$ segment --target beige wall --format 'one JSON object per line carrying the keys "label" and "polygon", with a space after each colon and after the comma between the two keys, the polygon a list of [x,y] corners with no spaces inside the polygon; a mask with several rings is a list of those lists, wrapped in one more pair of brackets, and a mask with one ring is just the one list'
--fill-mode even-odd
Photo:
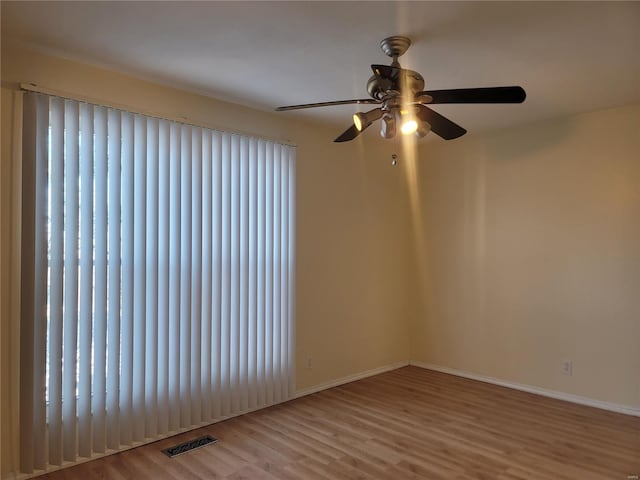
{"label": "beige wall", "polygon": [[[301,389],[408,359],[408,326],[405,320],[409,304],[404,286],[410,267],[409,231],[403,172],[390,166],[391,145],[370,135],[366,142],[358,141],[346,144],[335,144],[331,141],[340,132],[320,126],[286,119],[288,115],[257,111],[165,87],[121,74],[15,48],[2,50],[2,86],[11,88],[20,82],[33,82],[39,85],[170,117],[185,117],[193,123],[291,141],[298,145],[297,156],[296,204],[297,266],[296,304],[297,388]],[[2,135],[2,228],[4,241],[6,204],[4,189],[11,186],[4,173],[9,161],[5,146],[10,144],[11,134],[3,122]],[[8,376],[9,366],[2,363],[2,393],[15,388]],[[4,329],[18,320],[7,313],[4,305],[6,290],[3,282],[2,324]],[[9,418],[14,414],[3,401],[2,420],[3,436],[7,431]],[[3,87],[3,120],[10,107],[4,101],[11,94]],[[3,448],[3,470],[8,470],[9,448]],[[11,253],[2,242],[2,265]],[[305,367],[309,354],[313,359],[312,369]],[[3,334],[2,353],[9,350]]]}
{"label": "beige wall", "polygon": [[[411,359],[423,362],[634,407],[640,407],[640,104],[507,130],[484,136],[469,136],[455,142],[422,144],[415,188],[416,253],[419,260],[416,275],[420,314],[411,325]],[[573,376],[561,374],[561,361],[573,360]]]}

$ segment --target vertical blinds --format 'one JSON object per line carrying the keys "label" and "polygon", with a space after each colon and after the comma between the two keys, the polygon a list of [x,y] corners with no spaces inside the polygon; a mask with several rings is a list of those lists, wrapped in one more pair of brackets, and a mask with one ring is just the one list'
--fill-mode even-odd
{"label": "vertical blinds", "polygon": [[26,473],[146,441],[235,414],[290,399],[293,393],[294,336],[293,305],[295,148],[264,140],[220,132],[61,98],[28,93],[24,103],[23,180],[23,240],[21,318],[21,469]]}

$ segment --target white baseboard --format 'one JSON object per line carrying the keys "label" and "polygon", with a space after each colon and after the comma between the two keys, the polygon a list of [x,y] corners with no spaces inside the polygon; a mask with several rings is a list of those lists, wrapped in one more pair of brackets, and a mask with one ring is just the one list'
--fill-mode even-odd
{"label": "white baseboard", "polygon": [[609,411],[640,417],[640,408],[603,401],[581,396],[547,389],[528,385],[511,382],[487,376],[422,362],[410,360],[409,365],[415,366],[461,377],[518,390],[543,396],[566,401],[573,403],[597,408]]}
{"label": "white baseboard", "polygon": [[348,383],[397,369],[409,365],[409,361],[402,361],[373,369],[350,375],[334,380],[302,389],[295,393],[294,398],[298,398]]}

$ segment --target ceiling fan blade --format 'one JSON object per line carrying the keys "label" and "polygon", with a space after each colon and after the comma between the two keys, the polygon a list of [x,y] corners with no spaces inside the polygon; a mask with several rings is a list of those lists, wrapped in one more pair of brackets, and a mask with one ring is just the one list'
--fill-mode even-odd
{"label": "ceiling fan blade", "polygon": [[374,99],[353,99],[351,100],[345,100],[324,102],[305,104],[286,106],[278,107],[274,110],[279,111],[286,111],[320,107],[341,105],[354,104],[378,104],[382,102]]}
{"label": "ceiling fan blade", "polygon": [[390,79],[397,79],[401,70],[403,70],[399,67],[385,65],[373,64],[372,63],[371,68],[375,76]]}
{"label": "ceiling fan blade", "polygon": [[432,97],[431,104],[449,104],[466,103],[473,104],[484,103],[488,104],[495,103],[522,103],[526,97],[526,93],[522,87],[518,86],[506,86],[502,87],[474,88],[436,90],[417,92],[417,96],[425,94]]}
{"label": "ceiling fan blade", "polygon": [[[334,140],[334,142],[343,142],[350,141],[357,137],[361,132],[361,131],[357,129],[355,125],[352,125]],[[362,132],[365,129],[363,128]]]}
{"label": "ceiling fan blade", "polygon": [[457,138],[465,134],[467,131],[462,127],[438,113],[423,105],[418,105],[418,111],[417,115],[421,120],[425,121],[431,125],[431,130],[445,140],[449,140]]}

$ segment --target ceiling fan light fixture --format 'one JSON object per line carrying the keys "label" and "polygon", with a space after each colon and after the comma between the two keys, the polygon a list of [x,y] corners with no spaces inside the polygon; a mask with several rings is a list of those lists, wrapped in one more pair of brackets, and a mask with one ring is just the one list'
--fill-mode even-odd
{"label": "ceiling fan light fixture", "polygon": [[416,137],[418,138],[422,138],[426,136],[431,130],[431,126],[428,122],[424,121],[422,121],[418,123],[417,128],[415,132]]}
{"label": "ceiling fan light fixture", "polygon": [[389,139],[394,138],[396,134],[396,120],[394,115],[387,113],[382,118],[380,134],[382,138]]}
{"label": "ceiling fan light fixture", "polygon": [[376,108],[367,112],[358,112],[353,115],[353,122],[355,126],[358,131],[362,131],[369,126],[375,121],[381,118],[383,112],[380,108]]}
{"label": "ceiling fan light fixture", "polygon": [[401,127],[401,133],[404,135],[409,135],[417,131],[418,129],[418,122],[412,117],[408,117],[403,120]]}

